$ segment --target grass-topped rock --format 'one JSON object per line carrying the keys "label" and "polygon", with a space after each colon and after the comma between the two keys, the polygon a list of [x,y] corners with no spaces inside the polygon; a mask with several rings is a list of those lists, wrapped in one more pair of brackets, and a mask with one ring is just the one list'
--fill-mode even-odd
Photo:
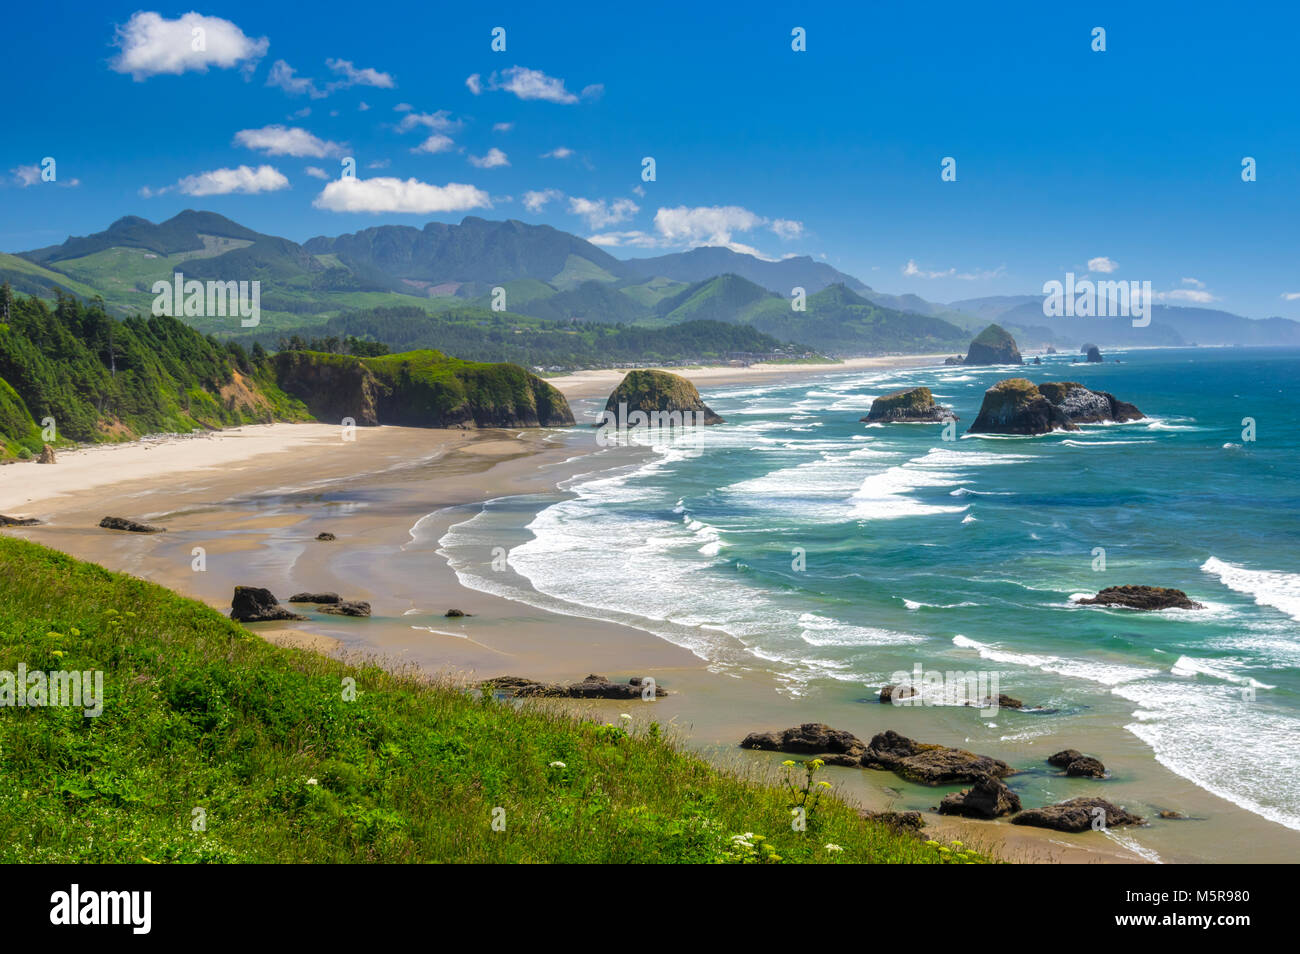
{"label": "grass-topped rock", "polygon": [[703,402],[695,385],[684,377],[660,370],[638,369],[629,372],[607,400],[601,423],[622,427],[630,427],[645,424],[653,426],[672,426],[695,423],[709,425],[725,422]]}
{"label": "grass-topped rock", "polygon": [[1080,423],[1125,422],[1140,419],[1145,415],[1133,405],[1119,400],[1109,393],[1092,391],[1075,382],[1047,382],[1037,385],[1024,378],[1003,379],[986,391],[980,413],[969,429],[970,433],[1034,435],[1047,433],[1053,430],[1078,430]]}
{"label": "grass-topped rock", "polygon": [[997,324],[991,324],[982,331],[972,340],[963,363],[967,365],[991,365],[1012,364],[1019,365],[1024,363],[1015,341],[1011,334]]}
{"label": "grass-topped rock", "polygon": [[888,422],[903,423],[940,423],[957,419],[950,408],[935,404],[931,390],[925,386],[890,393],[875,399],[867,416],[860,419],[864,423]]}

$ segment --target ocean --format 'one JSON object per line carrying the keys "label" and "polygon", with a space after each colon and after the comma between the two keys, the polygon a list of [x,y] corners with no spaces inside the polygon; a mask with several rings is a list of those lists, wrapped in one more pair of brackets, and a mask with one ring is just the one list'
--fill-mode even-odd
{"label": "ocean", "polygon": [[[728,423],[653,441],[636,453],[607,451],[553,494],[494,500],[438,542],[464,584],[553,610],[630,624],[691,650],[715,672],[739,678],[762,672],[777,692],[808,705],[868,701],[900,671],[997,673],[997,690],[1024,701],[1030,712],[984,716],[981,731],[999,740],[1125,732],[1170,772],[1269,821],[1300,831],[1300,408],[1289,396],[1300,375],[1300,350],[1198,349],[1109,351],[1103,365],[1073,363],[1073,355],[1054,355],[1022,368],[926,367],[848,372],[705,390],[704,399]],[[1009,376],[1076,381],[1138,405],[1146,419],[1030,438],[965,435],[987,387]],[[862,424],[874,396],[922,384],[960,416],[955,440],[944,440],[940,425]],[[1072,598],[1123,583],[1180,588],[1206,608],[1147,613],[1073,605]],[[493,545],[509,549],[509,573],[488,572],[486,553]],[[590,427],[567,432],[578,454],[594,443]],[[950,713],[953,729],[970,737],[971,709]],[[593,419],[596,406],[574,408]]]}

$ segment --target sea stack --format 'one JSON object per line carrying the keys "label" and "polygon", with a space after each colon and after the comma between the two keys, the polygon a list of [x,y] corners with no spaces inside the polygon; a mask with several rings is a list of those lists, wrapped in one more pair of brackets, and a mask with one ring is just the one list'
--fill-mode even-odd
{"label": "sea stack", "polygon": [[1117,422],[1121,423],[1140,419],[1145,415],[1133,405],[1119,400],[1107,392],[1094,392],[1075,382],[1046,382],[1038,386],[1023,378],[1003,379],[986,391],[980,413],[969,429],[969,433],[1036,435],[1056,430],[1079,430],[1079,424]]}
{"label": "sea stack", "polygon": [[674,426],[686,424],[720,424],[725,422],[703,402],[695,385],[684,377],[660,370],[634,370],[629,372],[608,399],[599,426],[633,427],[639,424],[658,426]]}
{"label": "sea stack", "polygon": [[1103,359],[1097,346],[1090,346],[1085,353],[1086,355],[1086,361],[1092,363],[1099,363],[1103,361]]}
{"label": "sea stack", "polygon": [[1024,363],[1013,336],[997,324],[991,324],[982,331],[972,340],[963,363],[967,365],[995,365],[1010,364],[1019,365]]}
{"label": "sea stack", "polygon": [[935,403],[930,388],[917,387],[910,389],[897,391],[875,399],[867,416],[860,419],[864,423],[940,423],[957,419],[950,409]]}

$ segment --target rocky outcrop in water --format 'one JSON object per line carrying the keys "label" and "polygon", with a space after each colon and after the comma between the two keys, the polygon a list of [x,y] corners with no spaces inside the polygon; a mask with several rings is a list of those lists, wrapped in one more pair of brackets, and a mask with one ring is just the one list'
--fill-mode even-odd
{"label": "rocky outcrop in water", "polygon": [[330,592],[313,593],[309,592],[305,592],[292,595],[287,602],[295,603],[333,604],[342,602],[339,594]]}
{"label": "rocky outcrop in water", "polygon": [[1012,336],[998,324],[991,324],[982,331],[972,340],[963,364],[968,365],[979,365],[1024,364],[1023,359]]}
{"label": "rocky outcrop in water", "polygon": [[1054,430],[1078,430],[1081,423],[1126,422],[1139,419],[1145,415],[1133,405],[1119,400],[1109,393],[1092,391],[1075,382],[1047,382],[1037,385],[1023,378],[1003,379],[986,391],[979,415],[969,429],[970,433],[1034,435],[1047,433]]}
{"label": "rocky outcrop in water", "polygon": [[139,522],[125,518],[110,516],[106,516],[99,522],[99,527],[109,529],[139,533],[153,533],[164,532],[165,528]]}
{"label": "rocky outcrop in water", "polygon": [[1184,609],[1205,609],[1204,605],[1190,599],[1185,592],[1177,589],[1146,586],[1135,586],[1128,585],[1104,588],[1094,597],[1075,600],[1077,605],[1096,605],[1113,606],[1148,611],[1153,611],[1173,608]]}
{"label": "rocky outcrop in water", "polygon": [[681,426],[684,421],[709,425],[725,422],[703,402],[695,385],[685,378],[665,371],[640,369],[629,372],[607,400],[601,422],[596,426],[631,427],[643,424],[662,427]]}
{"label": "rocky outcrop in water", "polygon": [[[568,684],[550,684],[516,676],[504,676],[486,680],[479,684],[483,688],[504,691],[520,697],[615,699],[641,699],[649,689],[643,677],[634,677],[625,683],[612,682],[604,676],[591,674],[582,681]],[[666,696],[668,692],[656,683],[654,693],[656,697]]]}
{"label": "rocky outcrop in water", "polygon": [[1099,363],[1103,361],[1103,359],[1099,350],[1096,346],[1090,346],[1086,352],[1086,361],[1092,363]]}
{"label": "rocky outcrop in water", "polygon": [[320,611],[328,614],[355,617],[369,617],[371,613],[371,608],[369,603],[365,601],[349,601],[339,600],[335,602],[326,603],[319,606]]}
{"label": "rocky outcrop in water", "polygon": [[877,734],[867,744],[848,731],[834,729],[821,723],[807,723],[787,730],[749,733],[740,744],[742,748],[816,755],[828,764],[890,770],[909,780],[932,785],[976,781],[985,775],[1001,777],[1013,774],[1014,770],[1003,761],[946,746],[916,742],[891,730]]}
{"label": "rocky outcrop in water", "polygon": [[1093,828],[1095,818],[1099,824],[1104,817],[1104,828],[1145,824],[1145,820],[1101,798],[1080,797],[1046,807],[1026,809],[1011,819],[1013,824],[1045,828],[1065,832],[1083,832]]}
{"label": "rocky outcrop in water", "polygon": [[236,586],[232,600],[231,619],[241,622],[256,622],[286,620],[303,620],[307,618],[282,607],[276,598],[268,589],[248,586]]}
{"label": "rocky outcrop in water", "polygon": [[875,399],[867,416],[860,419],[864,423],[941,423],[958,418],[949,408],[935,404],[930,388],[918,387],[897,391]]}
{"label": "rocky outcrop in water", "polygon": [[1083,777],[1104,778],[1106,773],[1104,764],[1098,759],[1084,755],[1076,750],[1068,749],[1056,753],[1048,757],[1047,763],[1055,767],[1065,769],[1067,776],[1076,777]]}
{"label": "rocky outcrop in water", "polygon": [[971,788],[947,795],[941,800],[938,811],[942,815],[954,815],[973,818],[992,819],[1021,811],[1020,798],[1000,779],[985,775],[978,780]]}

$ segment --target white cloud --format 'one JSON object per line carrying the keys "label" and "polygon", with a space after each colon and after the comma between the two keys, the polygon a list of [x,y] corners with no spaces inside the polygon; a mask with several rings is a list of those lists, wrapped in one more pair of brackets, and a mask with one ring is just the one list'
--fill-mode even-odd
{"label": "white cloud", "polygon": [[368,111],[372,108],[369,104],[364,101],[360,101],[358,108],[358,111],[365,112],[363,111]]}
{"label": "white cloud", "polygon": [[771,229],[780,239],[793,239],[801,237],[803,232],[803,223],[795,220],[781,219],[775,219],[770,224]]}
{"label": "white cloud", "polygon": [[291,95],[308,95],[314,99],[323,98],[328,94],[317,87],[311,78],[297,76],[295,69],[283,60],[278,60],[273,64],[269,73],[266,85],[270,87],[276,87]]}
{"label": "white cloud", "polygon": [[493,73],[491,78],[492,88],[499,89],[512,93],[522,100],[540,100],[564,104],[578,103],[578,97],[567,90],[563,79],[551,77],[540,71],[518,66],[514,66],[499,73]]}
{"label": "white cloud", "polygon": [[480,95],[483,88],[480,74],[475,73],[466,78],[465,84],[471,93],[476,96]]}
{"label": "white cloud", "polygon": [[110,63],[110,68],[119,73],[130,73],[136,82],[160,74],[178,75],[188,71],[206,72],[210,66],[225,69],[241,64],[248,69],[264,56],[269,45],[267,38],[252,39],[231,21],[190,12],[174,20],[166,20],[157,12],[140,11],[133,14],[127,24],[116,27],[114,43],[121,51]]}
{"label": "white cloud", "polygon": [[382,88],[394,88],[395,82],[390,74],[378,71],[372,68],[357,68],[351,61],[334,58],[326,60],[326,65],[334,72],[344,78],[330,84],[331,89],[345,88],[358,85]]}
{"label": "white cloud", "polygon": [[367,164],[367,169],[379,169],[388,168],[391,164],[391,160],[384,158],[382,159],[377,159],[372,161]]}
{"label": "white cloud", "polygon": [[591,229],[601,229],[627,220],[640,211],[639,205],[629,199],[618,199],[608,203],[605,199],[595,200],[578,197],[569,197],[569,213],[584,218]]}
{"label": "white cloud", "polygon": [[542,190],[525,191],[522,202],[526,210],[533,213],[540,213],[548,203],[563,197],[563,193],[559,190],[552,188]]}
{"label": "white cloud", "polygon": [[763,224],[765,219],[748,210],[737,206],[690,208],[681,206],[674,208],[659,208],[653,224],[666,245],[705,245],[730,247],[734,245],[733,232],[745,232]]}
{"label": "white cloud", "polygon": [[1186,277],[1181,279],[1182,284],[1201,289],[1206,287],[1205,283],[1195,278]]}
{"label": "white cloud", "polygon": [[1182,288],[1155,294],[1154,297],[1158,300],[1165,300],[1187,302],[1198,304],[1205,304],[1218,300],[1216,296],[1207,291],[1196,289]]}
{"label": "white cloud", "polygon": [[272,125],[258,129],[248,129],[237,132],[233,140],[236,144],[271,155],[285,155],[295,157],[323,158],[343,155],[344,147],[337,143],[320,139],[303,128]]}
{"label": "white cloud", "polygon": [[409,106],[397,127],[398,132],[406,132],[420,126],[436,131],[442,131],[461,128],[462,123],[457,120],[452,120],[447,110],[441,110],[431,113],[418,113],[410,111]]}
{"label": "white cloud", "polygon": [[184,194],[195,196],[221,195],[234,193],[245,194],[254,194],[281,190],[289,187],[289,180],[271,165],[262,165],[254,169],[245,164],[235,168],[222,168],[203,172],[180,179],[175,186],[153,194],[159,194],[172,188]]}
{"label": "white cloud", "polygon": [[423,214],[468,210],[483,207],[492,207],[487,193],[471,185],[456,183],[439,186],[422,182],[413,178],[405,180],[387,177],[365,179],[350,177],[337,179],[328,183],[313,202],[313,207],[336,212],[406,213]]}
{"label": "white cloud", "polygon": [[394,111],[401,112],[409,112],[413,110],[413,107],[410,103],[402,102],[394,105]]}
{"label": "white cloud", "polygon": [[484,156],[468,156],[470,163],[479,168],[486,169],[501,167],[510,165],[506,154],[498,148],[492,147]]}
{"label": "white cloud", "polygon": [[311,166],[307,166],[304,171],[309,176],[320,179],[325,180],[329,178],[329,174],[319,167]]}
{"label": "white cloud", "polygon": [[987,280],[1000,277],[1004,274],[1006,269],[1005,265],[1001,265],[994,269],[959,272],[953,267],[943,270],[928,270],[920,268],[914,259],[909,259],[907,263],[902,270],[902,274],[906,277],[929,279],[937,279],[948,278],[969,281]]}
{"label": "white cloud", "polygon": [[42,170],[40,165],[36,164],[22,165],[12,169],[9,171],[14,175],[16,183],[25,188],[40,183]]}
{"label": "white cloud", "polygon": [[565,159],[571,157],[575,152],[568,147],[560,146],[546,153],[541,154],[540,158],[548,158]]}
{"label": "white cloud", "polygon": [[449,137],[443,134],[435,133],[426,138],[420,145],[412,148],[411,153],[421,153],[434,154],[449,151],[454,147],[454,141]]}
{"label": "white cloud", "polygon": [[492,128],[494,132],[508,132],[512,130],[515,124],[511,122],[499,122],[494,124]]}
{"label": "white cloud", "polygon": [[1300,292],[1294,292],[1290,293],[1283,293],[1282,298],[1288,301],[1300,300]]}
{"label": "white cloud", "polygon": [[1087,264],[1090,271],[1104,273],[1108,274],[1116,271],[1119,267],[1118,263],[1105,256],[1100,256],[1089,259]]}
{"label": "white cloud", "polygon": [[580,95],[584,99],[599,99],[604,93],[604,84],[592,84],[583,88]]}

